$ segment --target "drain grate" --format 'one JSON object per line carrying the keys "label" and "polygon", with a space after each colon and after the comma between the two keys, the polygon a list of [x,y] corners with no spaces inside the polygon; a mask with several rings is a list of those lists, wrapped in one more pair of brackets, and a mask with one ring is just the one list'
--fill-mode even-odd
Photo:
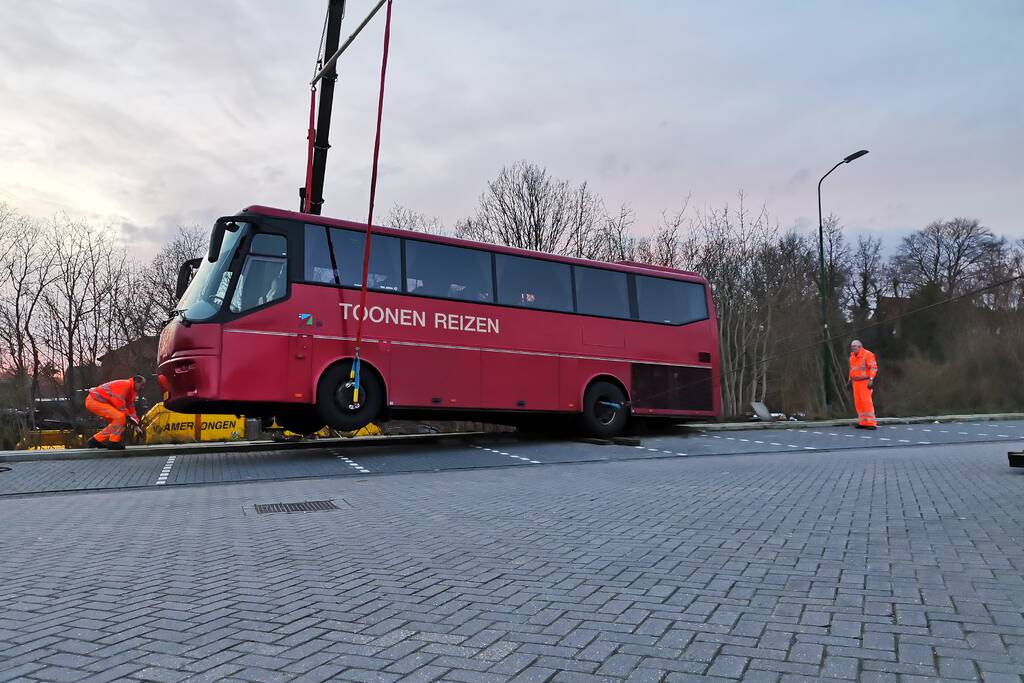
{"label": "drain grate", "polygon": [[332,500],[323,500],[319,501],[306,501],[294,503],[283,503],[255,504],[255,509],[258,514],[283,513],[310,512],[316,512],[336,510],[341,509],[336,506]]}

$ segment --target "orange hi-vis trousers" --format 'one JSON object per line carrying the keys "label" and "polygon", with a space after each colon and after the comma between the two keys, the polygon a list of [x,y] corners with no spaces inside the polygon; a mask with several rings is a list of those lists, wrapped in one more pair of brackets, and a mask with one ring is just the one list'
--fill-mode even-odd
{"label": "orange hi-vis trousers", "polygon": [[872,398],[873,391],[868,385],[868,379],[852,380],[855,407],[858,415],[858,420],[860,425],[873,427],[877,426],[876,418]]}
{"label": "orange hi-vis trousers", "polygon": [[94,434],[93,438],[100,443],[110,442],[117,443],[122,440],[127,420],[126,414],[108,403],[96,399],[91,394],[86,397],[85,407],[90,412],[100,417],[108,422],[107,426],[101,431]]}

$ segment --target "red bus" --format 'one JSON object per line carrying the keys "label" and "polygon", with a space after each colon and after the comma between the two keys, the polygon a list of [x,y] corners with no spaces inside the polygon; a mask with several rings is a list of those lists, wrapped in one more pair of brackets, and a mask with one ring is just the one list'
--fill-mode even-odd
{"label": "red bus", "polygon": [[[185,412],[235,413],[255,417],[275,416],[290,431],[308,434],[326,425],[349,431],[375,420],[394,418],[465,419],[523,425],[542,419],[603,437],[619,433],[631,417],[716,418],[721,412],[716,317],[706,280],[694,273],[633,263],[596,262],[387,228],[374,228],[365,308],[359,307],[365,232],[361,224],[257,206],[215,221],[209,252],[190,281],[183,265],[178,308],[159,338],[158,371],[169,409]],[[355,406],[349,378],[359,318],[363,318],[361,402]]]}

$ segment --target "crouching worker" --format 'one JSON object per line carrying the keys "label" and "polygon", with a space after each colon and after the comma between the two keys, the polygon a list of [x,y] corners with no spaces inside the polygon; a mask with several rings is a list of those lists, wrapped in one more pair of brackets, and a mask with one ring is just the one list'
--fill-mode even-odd
{"label": "crouching worker", "polygon": [[123,441],[126,424],[130,420],[138,424],[135,402],[139,393],[147,382],[143,376],[137,375],[128,379],[113,380],[102,385],[89,390],[85,404],[87,410],[108,422],[107,426],[88,440],[87,446],[117,450],[126,448]]}

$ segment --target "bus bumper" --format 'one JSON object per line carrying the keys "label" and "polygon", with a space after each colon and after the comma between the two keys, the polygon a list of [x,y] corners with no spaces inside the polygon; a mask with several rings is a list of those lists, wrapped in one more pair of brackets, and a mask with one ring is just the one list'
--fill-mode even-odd
{"label": "bus bumper", "polygon": [[217,400],[219,396],[219,359],[215,356],[193,355],[171,358],[158,365],[158,380],[165,394],[164,404],[171,410],[178,412],[186,412],[193,404]]}

